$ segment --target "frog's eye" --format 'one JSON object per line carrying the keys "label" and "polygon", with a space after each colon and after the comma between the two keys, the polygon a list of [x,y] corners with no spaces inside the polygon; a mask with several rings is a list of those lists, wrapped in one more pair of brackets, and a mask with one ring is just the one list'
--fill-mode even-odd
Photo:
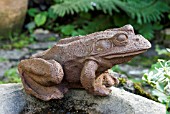
{"label": "frog's eye", "polygon": [[107,50],[111,48],[112,44],[109,40],[100,40],[96,42],[94,47],[94,51],[97,52],[101,52]]}
{"label": "frog's eye", "polygon": [[125,34],[121,34],[117,36],[116,40],[120,42],[127,40],[127,36]]}
{"label": "frog's eye", "polygon": [[123,34],[116,34],[114,37],[113,43],[116,45],[126,45],[128,41],[128,36],[127,35],[122,33]]}

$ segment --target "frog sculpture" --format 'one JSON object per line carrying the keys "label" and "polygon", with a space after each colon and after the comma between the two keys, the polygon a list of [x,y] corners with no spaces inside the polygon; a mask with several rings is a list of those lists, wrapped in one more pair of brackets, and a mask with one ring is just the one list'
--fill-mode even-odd
{"label": "frog sculpture", "polygon": [[67,38],[63,39],[58,42],[51,48],[43,52],[32,55],[29,59],[23,60],[19,63],[18,68],[19,73],[21,77],[23,85],[25,89],[26,93],[30,94],[36,97],[45,101],[52,99],[61,99],[68,90],[70,88],[83,88],[93,95],[106,96],[112,91],[108,88],[118,83],[117,78],[113,75],[105,71],[115,65],[119,64],[124,63],[130,60],[135,56],[144,52],[151,47],[150,42],[141,35],[135,35],[133,27],[129,25],[122,26],[124,27],[105,30],[106,31],[97,32],[84,36],[79,36]]}

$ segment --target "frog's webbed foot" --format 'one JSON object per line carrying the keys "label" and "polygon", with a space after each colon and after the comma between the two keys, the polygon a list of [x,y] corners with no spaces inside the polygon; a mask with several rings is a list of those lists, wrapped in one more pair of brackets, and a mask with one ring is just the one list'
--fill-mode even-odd
{"label": "frog's webbed foot", "polygon": [[108,72],[109,71],[107,71],[103,73],[97,77],[94,83],[95,90],[94,90],[96,95],[99,95],[104,96],[108,95],[111,91],[108,87],[110,87],[114,85],[116,85],[120,82],[119,81],[113,74]]}
{"label": "frog's webbed foot", "polygon": [[95,73],[98,68],[98,64],[95,61],[91,60],[89,61],[87,61],[84,66],[81,73],[81,78],[80,76],[82,86],[87,90],[88,90],[89,93],[91,93],[95,95],[105,96],[109,95],[109,94],[111,91],[108,87],[115,85],[119,82],[118,81],[113,75],[113,74],[107,72],[103,73],[97,77]]}
{"label": "frog's webbed foot", "polygon": [[18,67],[19,73],[21,77],[23,84],[24,87],[26,92],[39,98],[43,100],[47,101],[51,99],[60,99],[64,96],[62,95],[68,90],[63,85],[59,85],[61,82],[63,78],[64,72],[63,74],[63,70],[60,64],[54,60],[46,60],[39,58],[33,58],[31,59],[23,60],[19,63]]}

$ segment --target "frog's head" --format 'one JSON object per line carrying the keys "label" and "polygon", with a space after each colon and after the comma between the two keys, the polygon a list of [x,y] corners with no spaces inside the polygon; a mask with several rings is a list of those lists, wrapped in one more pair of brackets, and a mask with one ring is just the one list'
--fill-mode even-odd
{"label": "frog's head", "polygon": [[93,41],[93,50],[91,54],[99,56],[105,59],[109,59],[127,57],[132,56],[132,57],[139,54],[144,52],[148,49],[152,47],[151,46],[150,42],[141,35],[135,35],[133,27],[130,25],[126,25],[120,28],[112,29],[110,29],[102,32],[103,37],[97,38],[96,39],[94,43]]}

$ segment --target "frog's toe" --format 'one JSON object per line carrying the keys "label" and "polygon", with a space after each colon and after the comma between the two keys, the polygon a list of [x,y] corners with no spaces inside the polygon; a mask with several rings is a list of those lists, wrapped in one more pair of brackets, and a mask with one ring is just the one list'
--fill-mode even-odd
{"label": "frog's toe", "polygon": [[95,81],[95,83],[100,83],[101,85],[105,85],[106,87],[110,87],[114,85],[118,85],[119,81],[114,75],[113,73],[110,73],[107,71],[103,73],[99,76],[98,77]]}
{"label": "frog's toe", "polygon": [[107,71],[104,73],[103,79],[104,77],[103,82],[103,84],[107,86],[108,87],[110,87],[114,85],[118,85],[119,83],[118,77],[117,79],[114,75],[114,74]]}
{"label": "frog's toe", "polygon": [[110,94],[111,90],[107,88],[105,87],[107,86],[101,85],[103,86],[99,85],[95,85],[93,94],[96,95],[102,96],[106,96]]}
{"label": "frog's toe", "polygon": [[114,76],[114,75],[106,71],[107,72],[105,72],[98,76],[94,83],[94,90],[96,95],[105,96],[110,95],[108,94],[112,91],[107,87],[110,87],[114,85],[117,85],[119,82],[117,78],[115,77]]}

